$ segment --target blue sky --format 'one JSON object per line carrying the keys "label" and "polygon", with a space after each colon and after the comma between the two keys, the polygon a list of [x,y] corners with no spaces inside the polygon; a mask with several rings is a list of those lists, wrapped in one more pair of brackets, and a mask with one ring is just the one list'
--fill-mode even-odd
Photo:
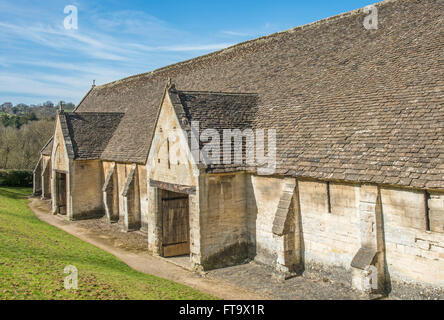
{"label": "blue sky", "polygon": [[[0,102],[25,103],[39,103],[49,100],[56,102],[60,100],[78,103],[91,86],[93,78],[98,85],[132,75],[153,70],[160,67],[221,49],[234,44],[284,30],[372,4],[376,0],[343,0],[339,1],[319,0],[304,1],[290,0],[205,0],[173,0],[95,1],[91,0],[79,1],[46,0],[39,1],[1,0],[0,8]],[[65,16],[64,7],[72,4],[78,8],[78,30],[65,30],[64,25]]]}

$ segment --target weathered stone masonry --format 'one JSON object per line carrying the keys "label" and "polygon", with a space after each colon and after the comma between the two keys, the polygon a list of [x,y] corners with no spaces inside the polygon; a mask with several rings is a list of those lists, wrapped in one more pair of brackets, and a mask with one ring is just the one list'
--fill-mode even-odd
{"label": "weathered stone masonry", "polygon": [[[45,146],[35,172],[34,193],[52,199],[53,213],[63,215],[72,220],[106,216],[111,223],[118,223],[124,232],[140,231],[146,234],[148,251],[157,255],[187,254],[195,268],[205,270],[254,261],[272,266],[280,279],[306,274],[336,279],[366,293],[390,293],[403,298],[444,297],[444,91],[442,55],[444,43],[440,41],[442,4],[436,0],[391,0],[379,3],[379,29],[369,31],[362,27],[363,11],[359,10],[235,46],[212,54],[91,89],[73,113],[58,112],[53,139]],[[189,139],[192,122],[199,122],[198,130],[212,129],[222,134],[224,129],[276,129],[276,172],[268,177],[259,175],[256,167],[244,161],[240,164],[204,163],[200,161],[202,144],[194,151]],[[375,270],[377,289],[368,289],[369,270]]]}

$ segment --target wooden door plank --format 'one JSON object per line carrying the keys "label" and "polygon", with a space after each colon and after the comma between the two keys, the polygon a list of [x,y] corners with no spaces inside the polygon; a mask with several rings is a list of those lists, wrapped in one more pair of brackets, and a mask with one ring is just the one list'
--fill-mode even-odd
{"label": "wooden door plank", "polygon": [[190,253],[189,232],[189,227],[188,198],[180,197],[169,199],[162,199],[163,243],[163,256],[168,257],[188,254]]}

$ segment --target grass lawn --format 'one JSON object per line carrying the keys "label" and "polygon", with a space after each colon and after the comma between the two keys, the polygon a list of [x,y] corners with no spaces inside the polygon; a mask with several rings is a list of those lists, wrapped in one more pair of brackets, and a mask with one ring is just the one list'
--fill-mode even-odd
{"label": "grass lawn", "polygon": [[[0,299],[143,299],[215,299],[210,296],[183,285],[135,271],[112,255],[74,237],[65,232],[38,220],[28,208],[26,196],[30,194],[31,190],[27,188],[6,188],[0,187]],[[64,268],[68,265],[74,265],[78,270],[78,290],[64,290]]]}

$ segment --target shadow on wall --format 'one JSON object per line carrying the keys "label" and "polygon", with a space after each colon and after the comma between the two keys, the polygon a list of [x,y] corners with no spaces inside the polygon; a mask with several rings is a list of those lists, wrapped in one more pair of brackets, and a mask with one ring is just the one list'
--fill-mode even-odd
{"label": "shadow on wall", "polygon": [[[384,284],[383,282],[384,287],[382,291],[387,295],[391,293],[392,289],[391,283],[391,279],[388,266],[387,259],[386,255],[384,254],[383,262],[384,274]],[[381,233],[383,248],[383,253],[387,252],[386,247],[385,234],[384,225],[385,227],[384,220],[384,213],[383,206],[381,206],[381,213],[382,233]]]}
{"label": "shadow on wall", "polygon": [[254,193],[254,189],[251,177],[246,174],[246,189],[248,193],[247,196],[247,203],[246,201],[247,210],[248,238],[248,257],[253,260],[257,254],[256,231],[257,226],[256,226],[258,210],[256,202]]}

